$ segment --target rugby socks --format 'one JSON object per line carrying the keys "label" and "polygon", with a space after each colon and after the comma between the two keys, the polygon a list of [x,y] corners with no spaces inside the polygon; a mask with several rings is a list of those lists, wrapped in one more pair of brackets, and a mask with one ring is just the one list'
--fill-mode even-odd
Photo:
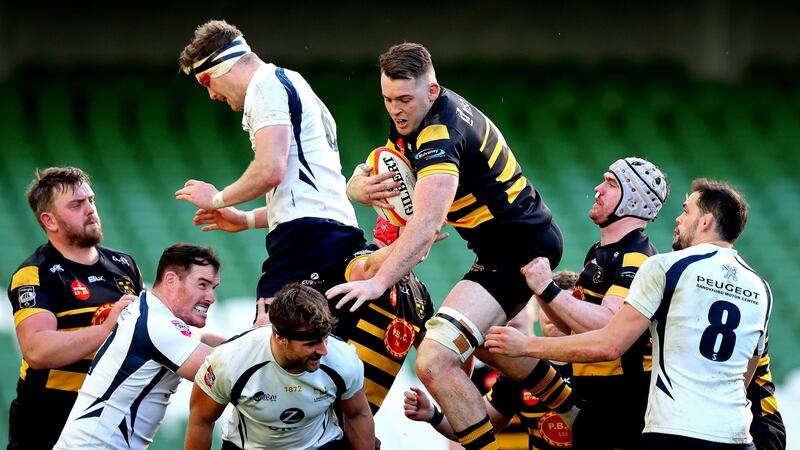
{"label": "rugby socks", "polygon": [[467,450],[498,450],[499,448],[494,436],[494,430],[489,419],[488,414],[484,418],[477,423],[460,432],[456,431],[455,434],[460,444]]}
{"label": "rugby socks", "polygon": [[527,389],[530,393],[537,397],[549,408],[561,413],[571,410],[574,405],[575,401],[572,394],[572,389],[565,381],[558,372],[547,360],[539,360],[537,365],[526,379],[522,381],[523,388]]}

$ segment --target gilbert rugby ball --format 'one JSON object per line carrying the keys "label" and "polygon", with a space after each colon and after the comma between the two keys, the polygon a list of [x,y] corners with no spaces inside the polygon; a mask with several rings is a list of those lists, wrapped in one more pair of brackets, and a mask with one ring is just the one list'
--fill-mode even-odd
{"label": "gilbert rugby ball", "polygon": [[379,147],[371,152],[366,163],[372,167],[372,175],[394,172],[393,180],[401,183],[398,189],[399,195],[381,200],[386,203],[393,205],[395,209],[385,209],[377,206],[373,206],[377,214],[397,226],[405,226],[407,221],[413,212],[412,200],[416,179],[410,162],[399,152],[386,147]]}

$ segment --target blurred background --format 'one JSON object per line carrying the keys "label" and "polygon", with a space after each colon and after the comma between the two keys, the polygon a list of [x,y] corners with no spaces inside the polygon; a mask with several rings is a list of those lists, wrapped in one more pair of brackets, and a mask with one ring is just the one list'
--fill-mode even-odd
{"label": "blurred background", "polygon": [[[800,32],[800,8],[793,2],[764,1],[586,2],[445,1],[367,2],[244,2],[199,0],[189,3],[151,2],[0,2],[0,225],[0,286],[4,295],[14,269],[45,239],[27,205],[24,193],[36,167],[77,165],[91,174],[105,233],[104,244],[133,254],[151,284],[160,251],[177,240],[215,246],[224,264],[215,313],[219,328],[245,328],[251,322],[251,303],[264,254],[264,232],[202,233],[191,225],[192,206],[174,201],[174,193],[189,177],[209,181],[221,188],[235,180],[253,157],[239,114],[208,100],[204,89],[178,73],[177,57],[198,24],[216,17],[237,25],[261,59],[301,72],[335,116],[344,174],[385,141],[388,122],[379,91],[377,58],[389,45],[407,40],[425,44],[432,53],[440,83],[464,96],[490,117],[502,131],[525,173],[545,198],[564,234],[566,246],[561,268],[580,271],[585,253],[600,235],[586,215],[603,172],[617,158],[634,155],[656,162],[671,180],[672,196],[647,233],[662,252],[670,249],[672,227],[693,177],[726,178],[742,190],[752,206],[748,226],[736,245],[747,261],[771,283],[775,301],[770,325],[772,368],[792,448],[800,448],[793,434],[800,430],[800,360],[794,352],[800,341],[800,301],[791,287],[800,275],[800,261],[794,248],[800,237]],[[471,264],[472,256],[454,232],[417,270],[438,304]],[[8,300],[2,299],[0,317],[0,442],[6,442],[8,405],[13,397],[20,360]],[[152,449],[181,448],[186,404],[176,399]],[[373,210],[357,206],[361,226],[370,235],[375,218]]]}

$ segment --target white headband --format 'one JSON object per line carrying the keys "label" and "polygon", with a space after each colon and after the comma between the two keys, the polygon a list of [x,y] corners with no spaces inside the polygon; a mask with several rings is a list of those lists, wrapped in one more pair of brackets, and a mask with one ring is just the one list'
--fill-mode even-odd
{"label": "white headband", "polygon": [[212,78],[217,78],[229,72],[234,64],[247,54],[251,53],[251,49],[246,42],[244,38],[240,36],[227,45],[214,52],[207,57],[193,64],[191,70],[199,82],[202,74],[206,73]]}

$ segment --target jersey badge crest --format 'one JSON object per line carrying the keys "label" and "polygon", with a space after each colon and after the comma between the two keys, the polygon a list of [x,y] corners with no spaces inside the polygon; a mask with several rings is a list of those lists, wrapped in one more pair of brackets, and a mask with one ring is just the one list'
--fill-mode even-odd
{"label": "jersey badge crest", "polygon": [[179,320],[172,320],[171,322],[175,327],[177,330],[181,332],[184,336],[191,337],[192,335],[191,331],[187,325],[181,321]]}
{"label": "jersey badge crest", "polygon": [[384,335],[384,346],[388,353],[396,359],[401,359],[405,357],[413,344],[416,333],[412,325],[404,319],[400,317],[395,317],[390,323],[387,328]]}
{"label": "jersey badge crest", "polygon": [[20,308],[27,308],[35,306],[36,295],[35,290],[33,286],[23,286],[18,289],[18,300]]}
{"label": "jersey badge crest", "polygon": [[132,295],[136,295],[136,293],[133,286],[133,282],[129,276],[123,276],[121,277],[115,277],[115,282],[118,288],[123,294]]}
{"label": "jersey badge crest", "polygon": [[419,319],[423,319],[425,316],[425,309],[426,303],[425,299],[419,296],[415,295],[413,295],[414,300],[415,304],[415,309],[417,316],[418,314]]}
{"label": "jersey badge crest", "polygon": [[84,284],[78,280],[74,280],[71,284],[72,293],[77,299],[82,300],[88,300],[91,294],[89,288]]}
{"label": "jersey badge crest", "polygon": [[602,269],[598,267],[598,268],[593,275],[592,279],[593,283],[598,284],[602,282],[603,278],[603,271]]}

